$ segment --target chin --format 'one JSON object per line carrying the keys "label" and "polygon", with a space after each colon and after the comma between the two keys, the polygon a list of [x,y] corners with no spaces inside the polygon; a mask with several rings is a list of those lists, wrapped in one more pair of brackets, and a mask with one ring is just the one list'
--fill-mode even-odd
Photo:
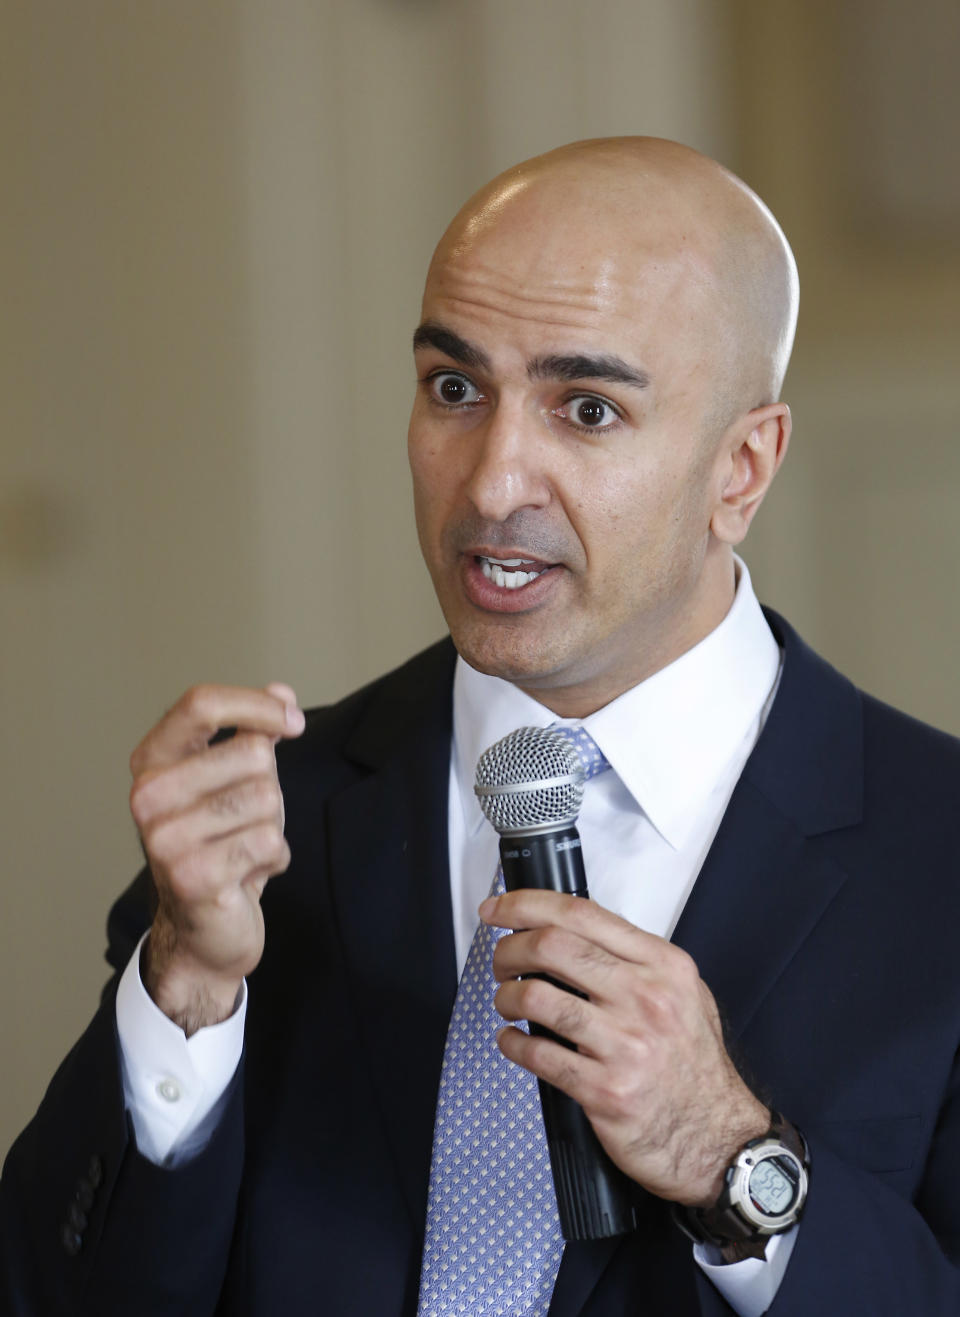
{"label": "chin", "polygon": [[564,665],[557,661],[557,657],[536,640],[502,633],[494,636],[470,634],[468,629],[452,632],[455,646],[464,661],[480,672],[526,687],[545,687],[561,684],[560,677]]}

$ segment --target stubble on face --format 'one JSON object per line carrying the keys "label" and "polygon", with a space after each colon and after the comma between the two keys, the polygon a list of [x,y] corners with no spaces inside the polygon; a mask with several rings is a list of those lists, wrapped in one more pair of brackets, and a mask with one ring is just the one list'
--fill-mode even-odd
{"label": "stubble on face", "polygon": [[[719,623],[733,596],[732,556],[709,535],[710,511],[717,492],[714,464],[726,416],[741,405],[737,389],[762,389],[763,364],[749,378],[735,363],[745,348],[725,320],[736,300],[718,272],[719,253],[730,240],[724,227],[718,234],[716,191],[725,196],[722,218],[752,205],[720,167],[670,143],[639,147],[589,143],[531,163],[484,190],[459,214],[433,257],[422,314],[473,337],[492,357],[498,407],[523,394],[523,362],[558,348],[581,347],[611,351],[649,371],[653,385],[634,426],[607,447],[576,444],[527,409],[528,448],[516,447],[515,500],[485,501],[472,465],[483,441],[469,428],[453,443],[420,398],[411,421],[410,446],[420,542],[457,647],[471,665],[514,682],[559,712],[581,717],[676,657]],[[478,609],[463,589],[463,558],[479,547],[556,564],[556,588],[528,610]]]}

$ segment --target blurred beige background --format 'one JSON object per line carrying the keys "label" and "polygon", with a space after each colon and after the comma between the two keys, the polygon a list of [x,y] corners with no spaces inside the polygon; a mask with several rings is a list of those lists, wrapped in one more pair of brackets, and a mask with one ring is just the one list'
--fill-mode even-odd
{"label": "blurred beige background", "polygon": [[677,137],[730,163],[774,206],[797,250],[803,286],[800,338],[786,393],[796,416],[791,459],[746,548],[762,597],[784,610],[814,644],[871,691],[959,733],[957,563],[959,284],[959,7],[944,0],[832,0],[249,0],[2,0],[0,7],[0,283],[3,299],[0,363],[0,677],[3,897],[0,909],[0,1153],[33,1111],[49,1075],[93,1010],[103,978],[104,912],[139,863],[126,805],[129,750],[185,686],[200,679],[292,682],[305,702],[329,701],[442,633],[413,533],[403,441],[413,379],[408,343],[428,254],[451,213],[492,172],[566,139],[634,131]]}

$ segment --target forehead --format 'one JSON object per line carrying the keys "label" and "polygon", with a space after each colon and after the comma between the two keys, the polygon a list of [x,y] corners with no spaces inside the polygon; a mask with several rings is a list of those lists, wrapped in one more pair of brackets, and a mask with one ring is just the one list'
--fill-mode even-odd
{"label": "forehead", "polygon": [[639,361],[654,374],[682,361],[699,358],[710,335],[712,276],[709,264],[692,233],[663,224],[655,213],[645,221],[639,216],[562,204],[562,196],[530,198],[492,214],[482,211],[441,243],[429,270],[423,304],[424,320],[437,320],[482,343],[490,355],[514,350],[527,358],[574,349],[608,352]]}

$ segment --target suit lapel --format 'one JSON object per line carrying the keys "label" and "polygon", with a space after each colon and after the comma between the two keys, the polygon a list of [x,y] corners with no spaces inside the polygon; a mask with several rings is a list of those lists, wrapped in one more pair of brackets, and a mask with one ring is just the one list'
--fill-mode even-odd
{"label": "suit lapel", "polygon": [[[810,650],[778,615],[765,609],[768,622],[785,654],[781,683],[768,720],[739,781],[672,940],[691,954],[718,1001],[731,1036],[738,1038],[846,880],[844,872],[812,839],[839,828],[855,826],[862,816],[863,764],[860,696],[853,686]],[[619,1240],[567,1244],[549,1317],[578,1317],[616,1251]],[[657,1201],[642,1196],[643,1211],[663,1212]],[[642,1224],[638,1233],[641,1243],[648,1233]]]}
{"label": "suit lapel", "polygon": [[456,972],[449,885],[446,823],[451,725],[452,645],[434,648],[386,682],[347,746],[348,755],[374,771],[329,803],[330,861],[334,900],[358,1021],[358,1050],[369,1069],[416,1231],[423,1228],[437,1088],[446,1032],[456,988]]}
{"label": "suit lapel", "polygon": [[782,683],[765,727],[737,785],[695,887],[672,938],[695,958],[703,978],[719,1001],[732,1036],[739,1036],[844,883],[846,874],[815,839],[828,832],[858,824],[862,815],[862,733],[860,698],[853,686],[812,653],[775,613],[767,617],[785,651]]}
{"label": "suit lapel", "polygon": [[742,781],[734,794],[719,833],[671,940],[694,956],[701,976],[718,1000],[730,1036],[738,1038],[846,879],[844,871],[830,859],[811,855],[811,846],[792,821],[778,813],[750,782]]}

